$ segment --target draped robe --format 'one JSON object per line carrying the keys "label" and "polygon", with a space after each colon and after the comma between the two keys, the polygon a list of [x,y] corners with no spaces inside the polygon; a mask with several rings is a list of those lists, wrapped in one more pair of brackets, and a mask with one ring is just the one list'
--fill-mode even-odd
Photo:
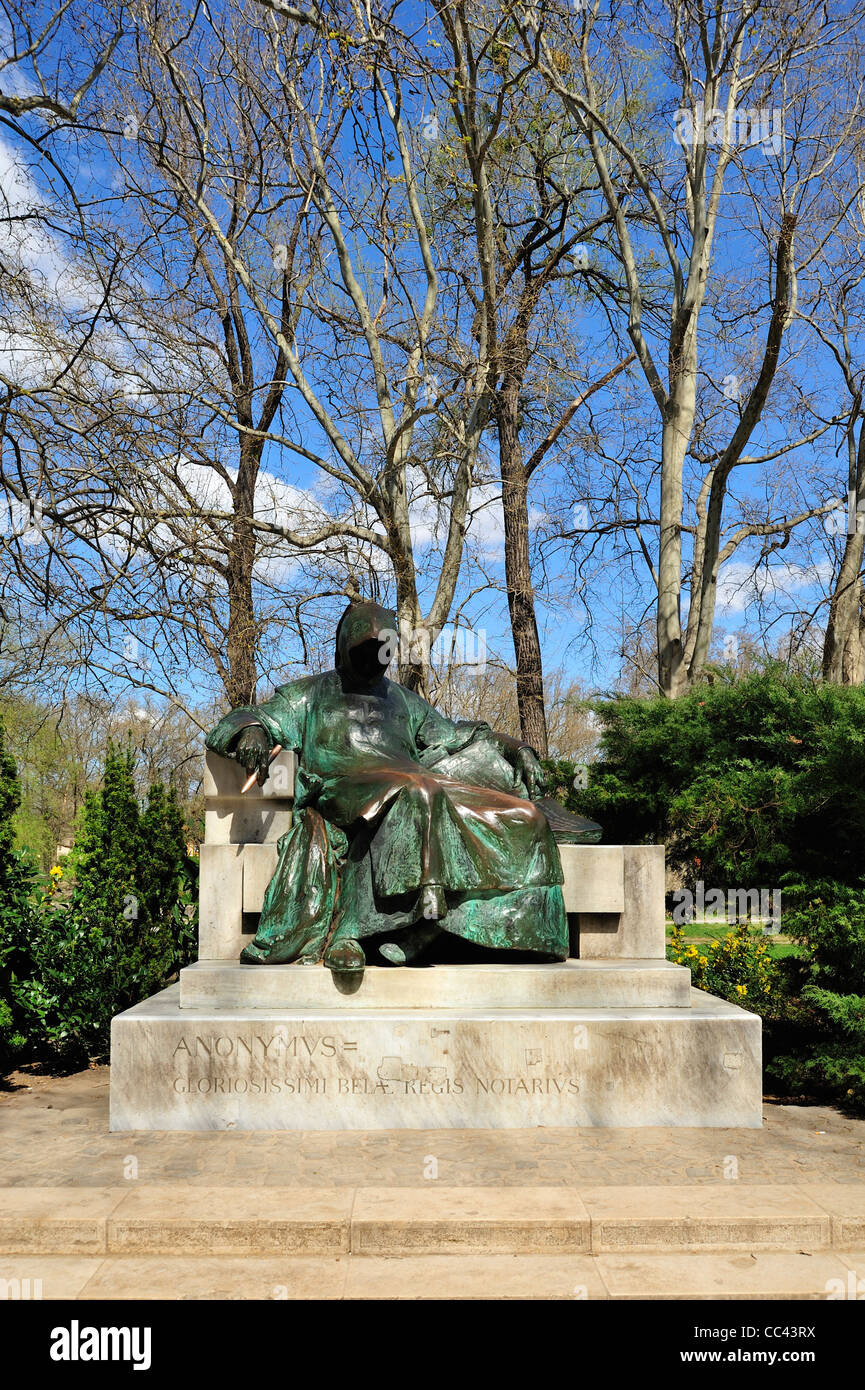
{"label": "draped robe", "polygon": [[[351,671],[351,643],[345,639],[337,669],[280,686],[267,702],[231,711],[207,737],[207,748],[229,755],[244,728],[259,724],[271,739],[299,756],[292,828],[279,840],[277,868],[266,892],[256,937],[241,957],[248,962],[315,962],[335,940],[394,933],[433,914],[441,929],[486,947],[537,952],[546,958],[565,959],[568,953],[568,929],[561,889],[562,867],[550,825],[505,755],[506,743],[484,723],[459,723],[446,718],[415,693],[384,677],[360,686]],[[358,619],[349,637],[360,640],[371,630]]]}

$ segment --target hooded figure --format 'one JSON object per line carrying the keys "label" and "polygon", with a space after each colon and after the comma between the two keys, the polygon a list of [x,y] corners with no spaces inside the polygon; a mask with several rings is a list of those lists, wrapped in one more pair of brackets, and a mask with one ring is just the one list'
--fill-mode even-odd
{"label": "hooded figure", "polygon": [[[386,669],[399,647],[395,614],[373,603],[352,604],[343,614],[336,632],[335,670],[282,685],[265,704],[231,711],[207,737],[207,748],[237,759],[264,780],[272,747],[278,743],[298,754],[293,826],[280,841],[278,865],[265,896],[257,934],[240,959],[249,964],[321,961],[337,973],[362,971],[368,951],[398,965],[413,959],[442,931],[493,949],[534,952],[548,960],[568,957],[568,930],[561,890],[562,870],[554,837],[545,813],[531,798],[539,794],[543,776],[532,749],[479,723],[457,723],[446,718],[415,693],[386,678]],[[598,828],[584,821],[582,838],[597,838]]]}

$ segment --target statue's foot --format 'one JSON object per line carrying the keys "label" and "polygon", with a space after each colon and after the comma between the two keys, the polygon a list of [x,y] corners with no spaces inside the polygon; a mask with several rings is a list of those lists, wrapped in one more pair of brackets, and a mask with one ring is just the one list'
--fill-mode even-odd
{"label": "statue's foot", "polygon": [[403,948],[398,944],[394,942],[388,942],[379,947],[379,951],[380,955],[393,965],[404,965],[407,961],[407,957]]}
{"label": "statue's foot", "polygon": [[337,974],[351,974],[363,972],[366,962],[364,952],[359,942],[354,939],[346,939],[336,942],[328,948],[324,956],[324,965],[333,972]]}
{"label": "statue's foot", "polygon": [[268,947],[258,947],[253,941],[245,947],[240,956],[240,962],[244,964],[295,965],[307,965],[316,964],[319,958],[313,947],[308,949],[308,954],[295,954],[296,948],[277,941]]}
{"label": "statue's foot", "polygon": [[253,943],[249,943],[243,950],[240,957],[240,962],[246,964],[262,964],[267,963],[267,953]]}
{"label": "statue's foot", "polygon": [[441,930],[435,921],[424,924],[419,924],[405,931],[398,942],[386,942],[379,947],[379,953],[392,965],[406,965],[418,956],[433,939],[439,935]]}

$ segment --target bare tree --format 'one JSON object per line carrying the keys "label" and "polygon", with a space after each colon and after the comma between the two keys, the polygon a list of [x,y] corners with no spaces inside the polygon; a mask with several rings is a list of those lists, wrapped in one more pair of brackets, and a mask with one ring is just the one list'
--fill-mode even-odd
{"label": "bare tree", "polygon": [[[411,46],[358,11],[355,48],[248,3],[231,3],[214,19],[202,8],[165,19],[157,6],[133,5],[134,28],[113,54],[102,129],[116,159],[115,187],[81,230],[87,241],[96,225],[120,249],[123,272],[108,285],[106,315],[73,369],[60,334],[50,340],[51,373],[38,401],[11,382],[6,423],[15,419],[3,480],[17,502],[40,495],[44,546],[13,544],[16,594],[51,608],[57,623],[75,629],[83,660],[109,683],[123,671],[110,649],[122,636],[127,675],[184,702],[189,669],[215,669],[232,704],[253,698],[269,633],[274,666],[286,665],[274,639],[291,622],[302,633],[302,610],[310,601],[392,584],[406,641],[401,654],[403,680],[423,689],[429,667],[423,644],[447,619],[459,577],[481,421],[479,406],[484,367],[476,364],[435,399],[425,397],[424,379],[439,331],[439,272],[416,185],[417,136],[407,115],[402,87],[410,68]],[[416,554],[413,533],[418,511],[432,505],[444,519],[443,547]],[[421,608],[419,564],[433,577],[429,608]]]}
{"label": "bare tree", "polygon": [[[84,101],[109,63],[123,32],[125,4],[84,3],[80,0],[14,0],[2,0],[0,7],[4,32],[4,51],[0,56],[0,111],[13,122],[34,114],[57,122],[72,123],[76,121]],[[58,65],[55,44],[62,32],[73,27],[78,31],[73,55]]]}
{"label": "bare tree", "polygon": [[[486,357],[486,411],[494,436],[503,516],[505,582],[514,652],[521,733],[542,755],[547,751],[548,736],[530,540],[530,490],[532,479],[586,401],[633,360],[632,356],[596,373],[574,331],[579,289],[593,274],[585,244],[603,235],[611,220],[606,207],[599,204],[597,180],[581,142],[563,140],[561,117],[545,108],[545,94],[531,65],[514,55],[507,41],[514,27],[506,14],[491,16],[483,6],[437,4],[437,11],[451,60],[445,75],[436,68],[456,159],[439,159],[433,197],[450,225],[455,257],[461,260],[473,314],[472,331],[480,362]],[[457,190],[467,186],[470,196],[462,200]]]}
{"label": "bare tree", "polygon": [[[825,182],[860,120],[861,79],[850,57],[860,9],[827,20],[822,3],[796,8],[753,0],[708,11],[693,0],[658,0],[627,13],[664,53],[678,105],[672,124],[667,103],[657,112],[676,133],[681,153],[673,161],[647,134],[646,105],[631,102],[642,58],[629,39],[624,17],[601,15],[597,3],[568,18],[557,10],[547,25],[538,10],[516,10],[524,46],[588,143],[614,224],[628,298],[628,332],[659,418],[660,454],[657,559],[655,565],[659,689],[673,697],[699,675],[709,657],[720,564],[729,548],[722,543],[723,508],[733,470],[748,464],[767,463],[818,436],[819,431],[746,455],[775,380],[786,335],[795,316],[797,289],[796,237],[807,236],[799,267],[817,258],[844,207],[833,207],[828,231],[810,215],[825,205]],[[761,348],[755,353],[748,390],[737,401],[731,432],[720,447],[694,451],[701,350],[716,240],[724,229],[723,212],[747,207],[755,245],[762,247],[762,289],[757,275],[745,316],[756,340],[756,316],[765,318]],[[704,459],[691,564],[687,629],[682,620],[684,470],[690,452]],[[648,255],[626,214],[637,203],[644,236],[652,235],[659,252]],[[748,149],[763,146],[762,177],[746,162]],[[647,316],[647,305],[665,300],[665,315]],[[576,47],[575,61],[560,55],[568,42]],[[844,56],[841,84],[831,62]],[[746,534],[770,534],[772,520]],[[785,517],[779,527],[783,535],[797,519]]]}
{"label": "bare tree", "polygon": [[846,500],[826,517],[827,529],[841,538],[841,557],[829,598],[822,657],[823,679],[838,684],[861,684],[865,678],[865,608],[862,573],[865,550],[865,411],[862,406],[865,375],[861,354],[863,327],[861,288],[865,275],[861,267],[865,248],[865,202],[861,191],[840,230],[833,260],[820,277],[820,293],[811,313],[801,313],[831,354],[840,372],[848,404],[840,429],[842,454],[846,459]]}

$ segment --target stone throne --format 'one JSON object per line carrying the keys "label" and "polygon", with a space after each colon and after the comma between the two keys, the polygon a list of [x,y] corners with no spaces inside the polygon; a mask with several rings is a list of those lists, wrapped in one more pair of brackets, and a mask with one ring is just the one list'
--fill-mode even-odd
{"label": "stone throne", "polygon": [[[254,933],[266,888],[277,864],[277,841],[290,827],[296,762],[294,754],[283,750],[270,764],[270,775],[262,788],[256,782],[245,795],[241,790],[248,775],[235,760],[207,751],[204,778],[205,838],[200,849],[199,909],[199,961],[235,961]],[[586,958],[652,958],[657,951],[663,960],[663,920],[658,918],[658,908],[663,914],[664,858],[662,846],[558,845],[565,876],[563,892],[571,926],[571,953]]]}
{"label": "stone throne", "polygon": [[200,848],[199,903],[199,960],[236,960],[254,934],[265,890],[277,864],[277,847],[280,837],[290,828],[296,766],[295,754],[282,750],[270,764],[270,773],[263,787],[255,783],[245,795],[241,791],[249,774],[234,760],[209,751],[205,755],[204,791],[205,805],[205,838]]}
{"label": "stone throne", "polygon": [[240,793],[247,774],[235,761],[210,752],[205,766],[205,836],[200,859],[199,961],[183,970],[178,983],[120,1015],[112,1023],[111,1129],[344,1129],[670,1125],[758,1127],[761,1123],[761,1026],[759,1017],[690,987],[690,971],[665,960],[664,846],[560,845],[572,958],[559,964],[436,965],[426,968],[368,966],[359,985],[348,991],[322,966],[240,965],[239,954],[255,931],[265,889],[276,865],[278,840],[291,824],[295,760],[291,753],[278,754],[265,785]]}

